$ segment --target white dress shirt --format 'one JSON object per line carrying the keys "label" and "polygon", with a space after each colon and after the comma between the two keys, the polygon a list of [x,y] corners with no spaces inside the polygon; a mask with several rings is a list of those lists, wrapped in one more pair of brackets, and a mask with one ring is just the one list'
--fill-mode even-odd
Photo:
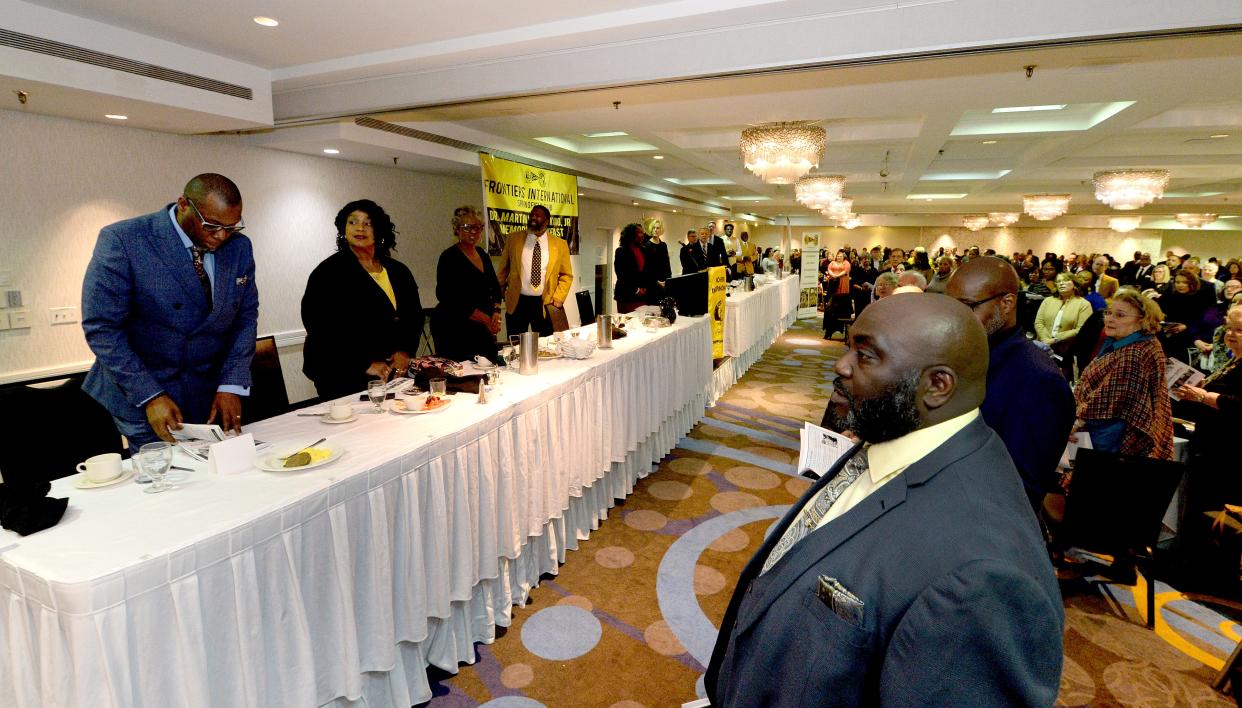
{"label": "white dress shirt", "polygon": [[[543,296],[547,282],[547,271],[550,257],[548,235],[546,230],[543,235],[537,237],[532,234],[527,233],[522,253],[522,267],[521,294],[528,296]],[[541,251],[541,269],[540,286],[531,286],[531,269],[535,242],[538,241]]]}

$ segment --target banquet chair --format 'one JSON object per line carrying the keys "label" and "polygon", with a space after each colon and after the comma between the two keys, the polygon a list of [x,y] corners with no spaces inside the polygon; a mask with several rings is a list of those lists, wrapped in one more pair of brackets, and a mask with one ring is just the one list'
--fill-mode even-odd
{"label": "banquet chair", "polygon": [[251,423],[280,415],[290,410],[290,405],[274,336],[266,336],[256,339],[256,350],[250,366],[252,383],[250,394],[243,403],[245,423]]}
{"label": "banquet chair", "polygon": [[16,414],[6,417],[5,434],[10,444],[0,445],[0,467],[7,483],[49,481],[76,474],[76,465],[91,456],[108,452],[124,453],[121,435],[108,411],[80,388],[84,375],[78,374],[55,384],[38,386],[14,385],[0,389],[0,407]]}
{"label": "banquet chair", "polygon": [[1153,553],[1161,530],[1163,517],[1182,478],[1184,467],[1182,463],[1128,455],[1120,455],[1079,448],[1070,485],[1066,493],[1064,514],[1056,534],[1058,545],[1115,557],[1111,566],[1091,564],[1105,580],[1131,585],[1137,584],[1136,569],[1147,581],[1146,606],[1148,628],[1154,628],[1154,600]]}
{"label": "banquet chair", "polygon": [[414,355],[415,357],[422,356],[434,356],[436,353],[434,339],[432,331],[432,321],[435,315],[435,306],[423,308],[424,321],[418,350]]}

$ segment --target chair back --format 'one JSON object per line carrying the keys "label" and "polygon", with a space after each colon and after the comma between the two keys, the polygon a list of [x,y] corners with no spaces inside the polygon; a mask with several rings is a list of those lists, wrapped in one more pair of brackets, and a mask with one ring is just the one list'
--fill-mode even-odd
{"label": "chair back", "polygon": [[1129,553],[1155,546],[1159,536],[1163,517],[1182,478],[1184,467],[1182,463],[1099,451],[1091,449],[1078,449],[1067,498],[1061,538],[1065,543],[1085,550],[1111,554]]}
{"label": "chair back", "polygon": [[243,402],[243,420],[248,424],[280,415],[288,411],[290,407],[276,344],[273,335],[257,338],[255,354],[250,365],[252,382],[250,394]]}
{"label": "chair back", "polygon": [[589,324],[595,321],[596,315],[589,290],[584,289],[575,294],[576,303],[578,308],[580,322],[584,325]]}
{"label": "chair back", "polygon": [[434,333],[437,328],[436,321],[436,306],[422,308],[424,317],[422,334],[420,338],[418,349],[413,355],[416,358],[422,356],[436,356],[436,348],[434,340]]}
{"label": "chair back", "polygon": [[84,375],[76,375],[54,385],[37,387],[22,385],[8,386],[0,389],[0,408],[18,413],[6,418],[6,445],[0,445],[0,469],[7,483],[49,481],[76,474],[76,465],[91,456],[110,452],[123,453],[122,438],[107,410],[80,388]]}

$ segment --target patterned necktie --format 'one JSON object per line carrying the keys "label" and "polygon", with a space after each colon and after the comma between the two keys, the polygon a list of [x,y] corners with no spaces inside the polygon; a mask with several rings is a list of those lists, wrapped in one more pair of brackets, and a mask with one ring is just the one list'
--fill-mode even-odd
{"label": "patterned necktie", "polygon": [[209,308],[212,306],[212,292],[211,283],[204,265],[204,254],[210,251],[208,249],[196,246],[191,246],[190,249],[192,256],[194,269],[206,296]]}
{"label": "patterned necktie", "polygon": [[539,240],[536,237],[531,263],[531,271],[530,282],[532,287],[536,287],[540,286],[542,278],[541,248]]}
{"label": "patterned necktie", "polygon": [[835,502],[856,479],[868,470],[867,452],[865,447],[855,454],[838,474],[822,488],[820,492],[790,525],[768,556],[760,573],[764,574],[801,539],[813,532]]}

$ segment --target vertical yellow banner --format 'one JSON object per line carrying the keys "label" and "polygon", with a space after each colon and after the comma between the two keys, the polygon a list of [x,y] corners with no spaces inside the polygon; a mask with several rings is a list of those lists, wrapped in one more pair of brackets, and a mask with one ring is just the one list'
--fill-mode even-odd
{"label": "vertical yellow banner", "polygon": [[721,359],[724,355],[724,327],[727,308],[726,303],[727,277],[725,266],[716,266],[708,269],[708,308],[711,315],[712,336],[713,348],[712,355],[713,359]]}

